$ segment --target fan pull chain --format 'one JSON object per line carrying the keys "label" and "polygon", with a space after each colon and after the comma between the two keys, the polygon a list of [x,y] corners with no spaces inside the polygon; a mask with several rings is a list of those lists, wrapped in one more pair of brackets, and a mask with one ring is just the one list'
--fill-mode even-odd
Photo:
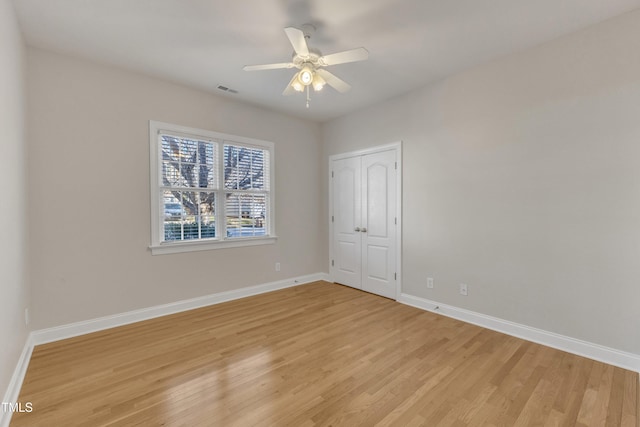
{"label": "fan pull chain", "polygon": [[306,104],[306,108],[309,108],[310,94],[309,85],[307,85],[306,88],[307,95]]}

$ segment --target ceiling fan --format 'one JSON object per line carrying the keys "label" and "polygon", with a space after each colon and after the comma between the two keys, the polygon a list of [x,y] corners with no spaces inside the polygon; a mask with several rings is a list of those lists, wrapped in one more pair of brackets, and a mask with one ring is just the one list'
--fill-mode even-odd
{"label": "ceiling fan", "polygon": [[303,30],[288,26],[284,30],[294,50],[291,62],[259,65],[247,65],[242,69],[250,71],[297,68],[299,71],[293,77],[283,92],[285,96],[300,92],[307,91],[307,108],[309,108],[310,92],[308,88],[312,87],[315,91],[320,91],[327,84],[341,93],[347,92],[351,86],[324,68],[324,67],[346,63],[360,61],[368,59],[368,51],[362,47],[324,56],[317,50],[308,48],[307,41],[315,29],[312,24],[303,24]]}

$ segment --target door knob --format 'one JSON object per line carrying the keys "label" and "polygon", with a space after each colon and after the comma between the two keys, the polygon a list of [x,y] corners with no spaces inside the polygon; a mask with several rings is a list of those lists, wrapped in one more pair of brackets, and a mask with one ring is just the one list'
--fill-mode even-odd
{"label": "door knob", "polygon": [[355,232],[360,232],[361,231],[359,227],[355,227]]}
{"label": "door knob", "polygon": [[360,231],[364,233],[368,232],[367,231],[367,230],[364,226]]}

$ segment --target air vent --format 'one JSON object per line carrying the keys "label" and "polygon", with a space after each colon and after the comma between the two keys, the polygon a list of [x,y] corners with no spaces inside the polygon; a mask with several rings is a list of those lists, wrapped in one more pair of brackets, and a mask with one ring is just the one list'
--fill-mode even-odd
{"label": "air vent", "polygon": [[225,86],[219,85],[217,88],[220,90],[234,94],[237,94],[238,92],[237,90],[231,89]]}

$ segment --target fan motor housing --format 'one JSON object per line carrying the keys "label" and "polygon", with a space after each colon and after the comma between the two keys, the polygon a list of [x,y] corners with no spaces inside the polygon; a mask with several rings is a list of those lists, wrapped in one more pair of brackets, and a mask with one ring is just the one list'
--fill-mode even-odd
{"label": "fan motor housing", "polygon": [[313,51],[309,48],[309,56],[303,57],[299,55],[294,52],[292,56],[292,61],[295,66],[299,69],[303,67],[304,65],[308,64],[315,68],[320,64],[319,58],[321,57],[321,53],[318,51]]}

